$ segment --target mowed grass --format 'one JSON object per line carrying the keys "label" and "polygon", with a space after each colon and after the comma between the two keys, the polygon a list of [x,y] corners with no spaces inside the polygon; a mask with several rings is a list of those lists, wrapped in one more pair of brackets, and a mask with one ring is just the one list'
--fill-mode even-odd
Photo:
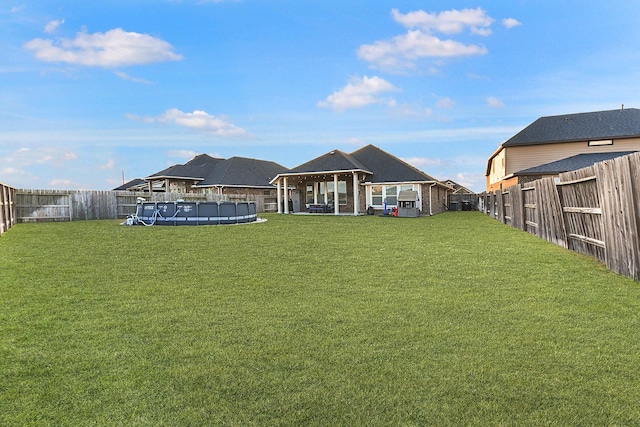
{"label": "mowed grass", "polygon": [[609,272],[593,259],[573,253],[506,226],[477,212],[459,212],[415,219],[368,217],[265,215],[267,222],[240,226],[173,227],[124,227],[113,221],[34,224],[19,224],[0,238],[0,425],[333,425],[636,425],[640,423],[640,284]]}

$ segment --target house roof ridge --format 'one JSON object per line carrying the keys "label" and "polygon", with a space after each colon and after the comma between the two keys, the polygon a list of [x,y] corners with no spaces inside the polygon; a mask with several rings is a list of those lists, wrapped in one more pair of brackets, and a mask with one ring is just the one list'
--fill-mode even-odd
{"label": "house roof ridge", "polygon": [[622,138],[627,138],[640,136],[640,109],[634,108],[575,113],[570,113],[540,117],[531,123],[501,145],[501,147],[523,146],[603,139]]}

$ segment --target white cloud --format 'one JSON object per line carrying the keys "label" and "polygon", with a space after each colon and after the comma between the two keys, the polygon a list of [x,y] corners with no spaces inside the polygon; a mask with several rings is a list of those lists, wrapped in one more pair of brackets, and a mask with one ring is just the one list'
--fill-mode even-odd
{"label": "white cloud", "polygon": [[422,106],[420,103],[415,103],[411,104],[407,103],[402,103],[393,106],[391,110],[391,114],[398,117],[410,118],[415,119],[422,120],[433,116],[433,110],[430,108]]}
{"label": "white cloud", "polygon": [[[378,95],[385,92],[397,91],[397,89],[393,84],[377,76],[370,77],[364,76],[361,78],[354,78],[345,86],[339,90],[334,92],[323,101],[318,102],[318,106],[324,108],[330,108],[336,111],[342,111],[353,108],[358,108],[384,101]],[[387,102],[393,103],[393,99]]]}
{"label": "white cloud", "polygon": [[445,97],[437,100],[435,105],[439,108],[448,109],[453,108],[455,104],[453,100],[447,97]]}
{"label": "white cloud", "polygon": [[491,34],[491,29],[489,28],[494,21],[482,8],[473,9],[451,10],[438,13],[429,13],[422,10],[415,11],[404,14],[400,13],[397,9],[392,9],[392,16],[394,20],[407,28],[419,28],[424,31],[430,33],[438,32],[444,34],[456,34],[462,32],[467,26],[472,33],[484,36]]}
{"label": "white cloud", "polygon": [[76,154],[73,152],[66,152],[65,154],[64,152],[63,159],[66,160],[77,160],[78,158],[77,154]]}
{"label": "white cloud", "polygon": [[435,58],[482,55],[488,52],[484,46],[472,44],[466,44],[453,40],[443,40],[419,30],[410,30],[405,34],[397,36],[389,41],[377,41],[372,44],[364,44],[356,51],[359,58],[385,69],[411,69],[416,67],[416,61],[425,58]]}
{"label": "white cloud", "polygon": [[362,139],[355,137],[349,137],[346,141],[347,144],[360,147],[365,145],[364,141]]}
{"label": "white cloud", "polygon": [[483,173],[457,173],[455,177],[455,181],[459,184],[473,191],[481,191],[484,187],[486,183],[486,179]]}
{"label": "white cloud", "polygon": [[62,20],[54,20],[50,21],[45,25],[44,30],[45,32],[50,34],[56,31],[57,28],[65,22],[63,18]]}
{"label": "white cloud", "polygon": [[80,184],[71,180],[67,179],[54,179],[49,182],[50,187],[54,189],[63,189],[80,188]]}
{"label": "white cloud", "polygon": [[115,165],[115,164],[114,160],[108,160],[108,161],[100,165],[99,168],[102,170],[110,170],[114,169]]}
{"label": "white cloud", "polygon": [[234,125],[222,118],[210,115],[204,111],[195,110],[191,113],[181,111],[174,108],[168,110],[164,113],[154,118],[144,118],[144,122],[149,122],[172,123],[192,129],[208,132],[221,137],[249,137],[250,135],[247,131]]}
{"label": "white cloud", "polygon": [[78,65],[103,67],[108,68],[181,60],[182,56],[173,52],[173,47],[167,42],[149,35],[125,31],[120,28],[116,28],[103,33],[97,33],[89,34],[83,31],[77,33],[75,39],[56,39],[58,40],[36,38],[25,43],[24,48],[31,51],[38,60],[46,62],[61,62]]}
{"label": "white cloud", "polygon": [[487,107],[488,106],[494,108],[500,108],[504,107],[504,103],[500,100],[497,98],[490,96],[486,98]]}
{"label": "white cloud", "polygon": [[522,25],[522,23],[517,20],[513,18],[506,18],[502,20],[502,23],[505,27],[510,29],[511,28]]}
{"label": "white cloud", "polygon": [[417,168],[428,167],[437,167],[442,165],[442,160],[437,158],[423,157],[410,157],[408,158],[403,158],[402,160],[411,165]]}
{"label": "white cloud", "polygon": [[180,150],[171,150],[167,153],[168,157],[173,158],[177,158],[190,160],[199,154],[195,151],[191,150],[186,150],[182,149]]}
{"label": "white cloud", "polygon": [[474,35],[487,36],[492,33],[491,26],[494,21],[482,8],[473,9],[451,10],[438,13],[430,13],[420,10],[403,14],[394,8],[391,13],[394,20],[408,29],[406,33],[387,40],[378,40],[373,43],[361,45],[357,52],[359,58],[368,62],[374,66],[391,71],[396,70],[400,71],[405,70],[415,69],[419,60],[426,58],[446,58],[466,56],[483,55],[489,51],[484,46],[477,44],[467,44],[451,39],[442,39],[434,34],[438,33],[447,35],[458,34],[467,28]]}
{"label": "white cloud", "polygon": [[147,80],[130,76],[127,74],[123,72],[117,70],[113,72],[115,75],[124,80],[130,81],[135,83],[150,84],[151,82]]}

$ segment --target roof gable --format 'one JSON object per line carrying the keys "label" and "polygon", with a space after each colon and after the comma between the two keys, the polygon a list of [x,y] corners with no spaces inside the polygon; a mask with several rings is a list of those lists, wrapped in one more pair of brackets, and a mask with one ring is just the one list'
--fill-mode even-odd
{"label": "roof gable", "polygon": [[450,180],[443,180],[442,182],[447,185],[451,187],[453,187],[454,191],[453,194],[475,194],[474,192],[463,186],[454,181],[449,179]]}
{"label": "roof gable", "polygon": [[434,178],[392,155],[372,145],[368,145],[350,154],[351,156],[366,166],[368,170],[372,172],[371,182],[409,182],[416,181],[420,182],[429,181],[436,181]]}
{"label": "roof gable", "polygon": [[367,171],[368,168],[351,155],[338,150],[334,150],[330,152],[311,160],[288,171],[287,173],[301,173],[324,172],[347,171],[360,170]]}
{"label": "roof gable", "polygon": [[640,110],[634,108],[624,109],[543,117],[538,119],[504,143],[502,147],[520,146],[555,143],[607,139],[640,136]]}
{"label": "roof gable", "polygon": [[139,187],[143,185],[147,186],[149,184],[143,179],[138,178],[131,180],[113,189],[112,191],[120,191],[129,190],[135,187]]}
{"label": "roof gable", "polygon": [[187,163],[174,165],[157,173],[151,175],[146,179],[161,178],[187,178],[197,180],[201,180],[211,173],[218,163],[224,161],[224,159],[214,158],[205,154],[202,154],[195,157]]}

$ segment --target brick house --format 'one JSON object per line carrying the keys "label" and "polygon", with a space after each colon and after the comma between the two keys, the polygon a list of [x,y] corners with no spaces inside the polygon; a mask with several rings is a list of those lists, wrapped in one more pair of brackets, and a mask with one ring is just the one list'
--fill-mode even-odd
{"label": "brick house", "polygon": [[394,156],[372,145],[368,145],[351,153],[334,150],[289,170],[278,174],[271,182],[277,186],[278,213],[301,212],[314,212],[357,215],[366,213],[377,214],[398,206],[398,196],[401,191],[415,191],[418,210],[423,215],[433,215],[446,210],[452,188]]}

